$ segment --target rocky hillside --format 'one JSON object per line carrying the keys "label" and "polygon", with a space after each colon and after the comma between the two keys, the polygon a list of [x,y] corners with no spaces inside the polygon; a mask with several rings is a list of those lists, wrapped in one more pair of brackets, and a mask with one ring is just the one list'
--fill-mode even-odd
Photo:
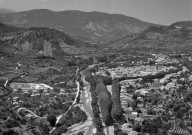
{"label": "rocky hillside", "polygon": [[126,35],[135,34],[133,33],[138,33],[146,29],[148,26],[155,25],[150,23],[144,22],[135,18],[117,14],[110,14],[99,12],[90,12],[72,11],[68,11],[56,12],[44,9],[37,9],[39,10],[34,10],[14,13],[12,14],[0,15],[0,22],[11,25],[28,28],[31,27],[44,27],[53,28],[68,34],[74,38],[83,40],[85,41],[94,43],[99,42],[108,42],[112,40],[120,38]]}
{"label": "rocky hillside", "polygon": [[171,26],[173,27],[182,28],[192,28],[192,21],[180,21],[182,22],[177,22],[172,24]]}
{"label": "rocky hillside", "polygon": [[90,53],[95,50],[94,49],[93,47],[92,47],[87,43],[82,42],[77,40],[75,40],[68,35],[60,31],[54,30],[56,29],[42,28],[34,28],[36,27],[30,28],[20,28],[8,25],[2,24],[0,24],[0,36],[1,48],[5,49],[9,46],[12,46],[12,50],[13,49],[18,52],[30,52],[38,56],[55,57],[63,55],[68,54],[80,55]]}
{"label": "rocky hillside", "polygon": [[161,27],[153,26],[149,27],[148,29],[138,34],[131,35],[128,35],[124,37],[114,41],[108,44],[108,47],[113,47],[116,51],[118,47],[119,48],[124,51],[132,49],[133,50],[149,52],[151,51],[162,52],[190,52],[192,49],[192,26],[192,22],[188,21],[184,21],[186,22],[177,22],[169,26],[159,26]]}
{"label": "rocky hillside", "polygon": [[16,12],[8,9],[0,8],[0,14],[6,14],[10,13],[14,13]]}
{"label": "rocky hillside", "polygon": [[[46,28],[39,28],[35,27],[31,28],[21,28],[4,24],[0,24],[0,80],[4,80],[17,77],[18,76],[22,76],[22,74],[27,74],[24,78],[14,79],[18,82],[45,82],[52,85],[59,82],[67,80],[66,83],[72,79],[76,70],[77,66],[81,65],[82,66],[87,63],[92,62],[91,60],[87,59],[93,55],[97,55],[97,49],[91,45],[78,40],[75,40],[68,35],[60,31],[54,29]],[[100,49],[99,56],[102,52]]]}

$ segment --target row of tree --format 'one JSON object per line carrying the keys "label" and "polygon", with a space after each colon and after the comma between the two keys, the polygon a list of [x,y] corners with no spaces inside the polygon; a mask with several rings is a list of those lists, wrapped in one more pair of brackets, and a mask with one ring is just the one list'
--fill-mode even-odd
{"label": "row of tree", "polygon": [[109,126],[113,124],[113,120],[111,116],[111,112],[112,106],[111,96],[109,92],[108,92],[106,87],[104,83],[103,82],[102,78],[98,78],[96,81],[97,85],[96,86],[96,91],[98,94],[98,101],[101,111],[102,119],[106,126]]}
{"label": "row of tree", "polygon": [[[102,121],[104,122],[104,123],[107,127],[113,125],[114,122],[119,122],[121,119],[123,115],[123,110],[120,103],[120,92],[119,79],[117,79],[111,80],[113,79],[109,76],[103,76],[97,75],[93,76],[90,74],[87,75],[85,79],[90,85],[90,91],[92,99],[92,103],[91,103],[93,111],[93,114],[95,118],[94,121],[95,124],[97,129],[97,133],[99,133],[103,132]],[[111,95],[108,90],[107,91],[106,85],[111,85],[112,83],[112,97]],[[102,122],[100,116],[100,112],[101,110]]]}
{"label": "row of tree", "polygon": [[93,112],[93,118],[94,116],[93,122],[97,130],[97,134],[103,134],[103,128],[102,121],[100,115],[100,111],[98,103],[98,99],[96,89],[96,83],[94,77],[91,75],[86,77],[86,81],[88,81],[90,85],[90,91],[92,100],[91,103],[92,108]]}
{"label": "row of tree", "polygon": [[[116,79],[112,80],[112,78],[108,77],[106,77],[97,75],[93,77],[96,83],[96,87],[95,92],[98,97],[98,101],[101,112],[102,119],[104,123],[107,127],[112,125],[115,123],[120,123],[122,119],[123,114],[123,110],[120,103],[120,90],[119,79]],[[112,84],[112,96],[108,90],[107,91],[106,85],[110,85],[108,84]],[[123,132],[119,130],[117,131],[118,135],[123,134]]]}

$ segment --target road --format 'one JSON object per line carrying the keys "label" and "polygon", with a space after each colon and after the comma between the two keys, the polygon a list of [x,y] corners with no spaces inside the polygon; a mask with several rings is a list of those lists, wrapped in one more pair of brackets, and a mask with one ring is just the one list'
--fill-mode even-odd
{"label": "road", "polygon": [[[81,97],[82,95],[82,100],[83,104],[82,104],[85,111],[88,116],[88,120],[86,121],[89,121],[89,124],[87,125],[88,129],[86,133],[86,135],[92,135],[95,128],[95,127],[92,121],[93,119],[93,114],[91,104],[91,96],[89,92],[89,88],[90,88],[89,84],[85,79],[85,75],[81,72],[80,71],[81,75],[81,78],[84,83],[84,90],[82,90]],[[62,121],[62,119],[69,111],[73,107],[77,104],[77,98],[80,93],[80,88],[81,90],[80,83],[81,82],[76,81],[77,89],[76,95],[75,99],[72,104],[65,113],[58,116],[57,119],[56,124],[60,122],[61,119]],[[17,109],[19,110],[16,111],[20,112],[21,110],[25,111],[29,113],[35,117],[42,118],[47,118],[45,117],[41,117],[37,115],[28,109],[26,108],[21,108],[23,107]],[[19,61],[17,64],[18,66],[14,69],[18,70],[20,70],[18,69],[22,66]],[[8,80],[4,83],[5,87],[7,87],[8,81]],[[50,132],[51,134],[56,128],[57,127],[53,128]],[[77,73],[79,69],[78,67],[76,73],[77,75]],[[24,76],[20,76],[20,77],[24,77],[26,74],[26,72]],[[73,94],[75,94],[74,92]]]}

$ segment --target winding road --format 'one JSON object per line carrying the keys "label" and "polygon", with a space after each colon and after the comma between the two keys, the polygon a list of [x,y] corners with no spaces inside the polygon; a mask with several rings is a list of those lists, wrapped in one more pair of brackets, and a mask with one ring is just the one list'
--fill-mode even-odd
{"label": "winding road", "polygon": [[[94,131],[95,127],[92,121],[93,119],[93,114],[91,104],[91,96],[89,92],[89,88],[90,88],[89,84],[85,79],[85,75],[81,72],[80,71],[81,77],[82,82],[83,80],[84,86],[81,94],[83,105],[82,103],[84,110],[88,116],[89,119],[87,120],[88,124],[86,127],[88,127],[88,129],[86,133],[86,135],[90,135],[93,134],[93,129]],[[77,104],[77,99],[80,93],[80,88],[81,90],[80,83],[81,82],[76,81],[77,89],[76,95],[75,99],[72,104],[65,113],[58,116],[57,118],[56,125],[62,120],[62,119],[71,109],[73,107]],[[20,107],[22,108],[18,108],[17,112],[24,111],[25,111],[29,113],[35,117],[42,118],[47,118],[45,117],[41,117],[37,115],[33,112],[26,108]],[[9,91],[6,95],[10,94],[12,91],[11,89],[10,91],[9,85],[12,80],[15,79],[14,77],[13,79],[9,80],[7,79],[4,85],[4,86],[7,90],[9,87]],[[15,69],[18,71],[21,66],[22,66],[19,61],[17,64],[17,67]],[[26,74],[27,76],[27,72],[23,72],[25,73],[17,77],[16,78],[22,77],[20,78],[23,78]],[[49,132],[51,133],[57,128],[55,127]],[[78,69],[77,67],[76,76],[79,71],[79,67]],[[89,66],[88,68],[91,68],[92,66],[91,67]],[[85,128],[84,126],[83,129]]]}

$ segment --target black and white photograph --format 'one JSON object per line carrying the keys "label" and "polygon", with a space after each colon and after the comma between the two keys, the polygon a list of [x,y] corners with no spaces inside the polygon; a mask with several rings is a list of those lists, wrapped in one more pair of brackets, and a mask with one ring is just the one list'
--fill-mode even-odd
{"label": "black and white photograph", "polygon": [[0,0],[0,135],[192,135],[192,0]]}

